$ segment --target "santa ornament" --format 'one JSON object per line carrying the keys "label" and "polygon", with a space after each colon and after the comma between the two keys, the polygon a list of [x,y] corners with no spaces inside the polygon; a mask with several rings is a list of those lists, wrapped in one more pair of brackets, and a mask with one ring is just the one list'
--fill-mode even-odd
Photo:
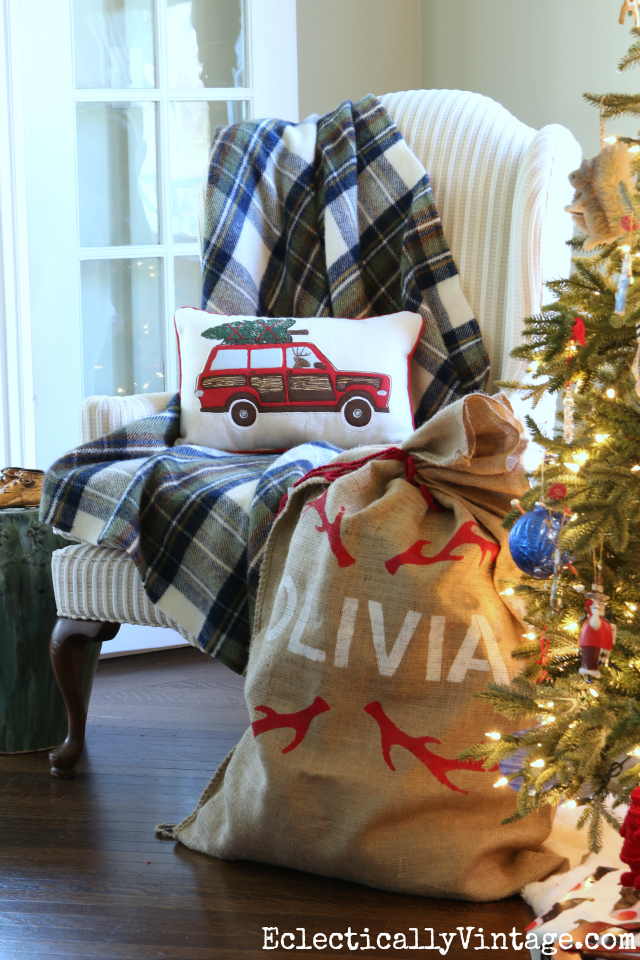
{"label": "santa ornament", "polygon": [[602,582],[592,583],[592,591],[586,594],[586,602],[588,615],[583,625],[579,641],[582,658],[582,665],[578,671],[588,682],[601,677],[599,666],[607,666],[610,653],[616,638],[616,626],[612,625],[604,618],[606,600],[610,599],[602,591]]}

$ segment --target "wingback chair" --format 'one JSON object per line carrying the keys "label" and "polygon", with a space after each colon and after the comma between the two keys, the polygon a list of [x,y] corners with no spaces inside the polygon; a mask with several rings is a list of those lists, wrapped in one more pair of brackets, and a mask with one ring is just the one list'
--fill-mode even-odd
{"label": "wingback chair", "polygon": [[[521,122],[493,100],[474,93],[444,90],[391,93],[381,99],[408,143],[429,173],[444,231],[460,273],[462,288],[478,320],[491,362],[492,381],[511,378],[518,370],[509,353],[521,340],[522,319],[540,310],[545,282],[567,273],[570,256],[566,243],[572,231],[569,215],[562,210],[572,196],[567,174],[581,164],[580,148],[571,133],[561,125],[548,125],[538,132]],[[69,712],[69,733],[64,743],[49,755],[54,776],[72,775],[84,742],[86,708],[82,692],[82,666],[87,643],[113,640],[121,623],[172,628],[196,646],[195,639],[148,600],[133,560],[122,551],[104,546],[75,543],[53,554],[53,578],[59,617],[50,640],[52,664]],[[134,420],[165,409],[171,393],[87,398],[82,407],[81,442],[91,441]],[[542,413],[547,422],[555,415],[554,407]]]}

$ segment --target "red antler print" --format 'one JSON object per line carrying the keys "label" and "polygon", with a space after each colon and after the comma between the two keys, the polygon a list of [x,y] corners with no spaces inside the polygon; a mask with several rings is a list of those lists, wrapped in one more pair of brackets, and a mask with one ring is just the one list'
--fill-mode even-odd
{"label": "red antler print", "polygon": [[384,564],[390,574],[394,575],[401,565],[427,565],[439,562],[463,560],[464,556],[451,554],[454,549],[465,544],[478,544],[481,550],[480,566],[486,554],[490,554],[492,561],[495,561],[499,551],[499,545],[473,532],[472,527],[477,524],[472,520],[464,523],[456,532],[449,542],[434,557],[426,557],[422,555],[422,548],[431,542],[427,540],[418,540],[406,551],[393,557]]}
{"label": "red antler print", "polygon": [[321,525],[314,528],[318,531],[327,533],[330,547],[338,562],[339,567],[348,567],[357,561],[349,554],[341,539],[340,529],[345,510],[343,505],[333,521],[329,521],[326,513],[327,489],[320,497],[306,506],[304,512],[313,507],[317,511],[321,519]]}
{"label": "red antler print", "polygon": [[280,713],[267,706],[261,705],[254,709],[267,715],[251,723],[254,737],[270,730],[290,727],[296,731],[295,737],[289,745],[282,749],[282,753],[286,753],[296,748],[303,740],[313,719],[323,713],[331,709],[324,699],[318,696],[311,705],[304,709],[293,713]]}
{"label": "red antler print", "polygon": [[380,702],[371,702],[363,709],[378,722],[380,728],[383,757],[390,769],[396,771],[390,756],[390,748],[395,745],[402,746],[414,755],[420,762],[424,764],[438,781],[453,791],[464,793],[469,793],[450,782],[447,776],[447,772],[453,770],[470,770],[478,772],[485,772],[481,761],[467,761],[451,760],[438,756],[427,749],[425,744],[429,742],[438,744],[442,742],[429,736],[410,736],[398,728],[385,713]]}

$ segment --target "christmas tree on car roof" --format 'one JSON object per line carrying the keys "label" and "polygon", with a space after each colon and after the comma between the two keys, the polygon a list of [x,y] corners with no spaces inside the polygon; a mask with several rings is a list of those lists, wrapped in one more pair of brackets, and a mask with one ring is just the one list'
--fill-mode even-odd
{"label": "christmas tree on car roof", "polygon": [[[514,560],[525,573],[521,582],[503,585],[504,592],[524,598],[528,628],[516,656],[525,662],[523,672],[509,685],[490,684],[483,696],[500,714],[521,721],[522,732],[512,735],[489,732],[486,742],[466,752],[464,758],[486,760],[485,769],[503,763],[495,785],[503,789],[521,776],[516,820],[546,804],[584,807],[578,826],[588,826],[590,848],[600,848],[604,821],[618,828],[617,808],[640,782],[640,191],[640,139],[604,135],[606,122],[627,115],[640,117],[640,94],[588,94],[584,98],[600,111],[602,152],[570,175],[576,193],[569,209],[579,232],[571,242],[575,254],[571,276],[548,285],[556,300],[525,322],[523,344],[512,352],[526,372],[518,382],[501,384],[521,391],[536,403],[546,393],[561,394],[564,408],[554,437],[543,436],[532,417],[527,419],[534,440],[545,450],[544,461],[531,479],[531,488],[506,518]],[[633,43],[618,67],[623,71],[640,64],[640,27],[634,2]]]}
{"label": "christmas tree on car roof", "polygon": [[236,320],[229,317],[229,320],[203,331],[201,335],[204,339],[219,340],[225,345],[235,345],[280,344],[293,342],[293,335],[304,336],[310,332],[306,329],[292,329],[297,321],[291,318]]}

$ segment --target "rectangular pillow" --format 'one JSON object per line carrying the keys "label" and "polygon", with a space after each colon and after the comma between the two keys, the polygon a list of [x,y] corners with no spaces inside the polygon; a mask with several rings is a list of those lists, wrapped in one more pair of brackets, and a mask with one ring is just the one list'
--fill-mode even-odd
{"label": "rectangular pillow", "polygon": [[184,442],[226,451],[280,451],[304,442],[324,440],[345,449],[367,444],[389,444],[404,441],[414,429],[409,392],[409,361],[421,334],[423,321],[418,314],[406,312],[366,319],[310,318],[264,318],[216,315],[192,308],[181,308],[175,317],[180,365],[181,431]]}

